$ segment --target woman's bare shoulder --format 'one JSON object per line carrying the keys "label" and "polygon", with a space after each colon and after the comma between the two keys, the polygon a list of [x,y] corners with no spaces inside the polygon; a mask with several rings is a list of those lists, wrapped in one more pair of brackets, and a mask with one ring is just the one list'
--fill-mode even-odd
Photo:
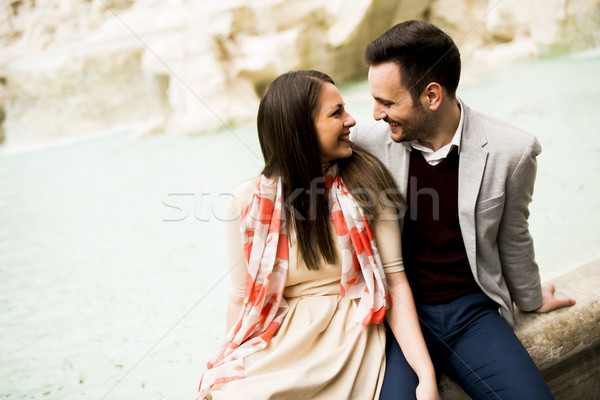
{"label": "woman's bare shoulder", "polygon": [[231,204],[235,209],[240,210],[247,204],[257,188],[260,177],[261,176],[257,176],[244,182],[238,186],[230,193],[231,197]]}

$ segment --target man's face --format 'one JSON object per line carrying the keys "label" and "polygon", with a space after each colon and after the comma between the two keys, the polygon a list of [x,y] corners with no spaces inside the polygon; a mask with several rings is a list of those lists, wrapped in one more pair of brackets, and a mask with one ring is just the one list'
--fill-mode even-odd
{"label": "man's face", "polygon": [[375,101],[373,118],[377,120],[383,120],[389,124],[391,131],[391,139],[397,142],[409,141],[418,139],[425,140],[435,136],[435,117],[425,109],[421,103],[414,104],[408,89],[403,85],[399,68],[394,62],[370,66],[368,77],[370,91]]}

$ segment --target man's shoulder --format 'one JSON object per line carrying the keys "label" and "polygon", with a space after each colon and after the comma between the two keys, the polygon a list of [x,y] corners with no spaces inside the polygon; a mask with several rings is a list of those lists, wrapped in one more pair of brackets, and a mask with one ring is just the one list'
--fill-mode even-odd
{"label": "man's shoulder", "polygon": [[363,144],[376,143],[380,145],[387,142],[389,139],[390,131],[389,126],[387,123],[380,121],[372,121],[368,122],[361,122],[356,124],[356,126],[351,129],[351,140],[361,145]]}
{"label": "man's shoulder", "polygon": [[390,139],[390,131],[389,126],[387,123],[380,121],[372,121],[370,122],[366,122],[358,123],[351,131],[351,141],[368,151],[376,155],[380,155],[386,149],[386,144]]}
{"label": "man's shoulder", "polygon": [[486,134],[495,135],[500,135],[518,138],[528,138],[532,136],[530,133],[506,121],[470,108],[467,108],[467,116],[468,120],[480,124],[485,128]]}
{"label": "man's shoulder", "polygon": [[491,152],[512,153],[520,154],[528,148],[534,153],[538,155],[541,151],[541,147],[536,137],[532,134],[510,123],[500,119],[466,107],[466,120],[465,135],[482,135],[482,139],[486,141],[486,149]]}

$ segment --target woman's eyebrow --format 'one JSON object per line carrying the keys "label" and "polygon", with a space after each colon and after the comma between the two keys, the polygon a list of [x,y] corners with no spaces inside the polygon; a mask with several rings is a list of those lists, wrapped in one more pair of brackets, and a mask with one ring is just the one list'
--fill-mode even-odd
{"label": "woman's eyebrow", "polygon": [[329,110],[330,113],[335,112],[343,108],[344,106],[344,104],[340,103],[341,104],[332,105]]}

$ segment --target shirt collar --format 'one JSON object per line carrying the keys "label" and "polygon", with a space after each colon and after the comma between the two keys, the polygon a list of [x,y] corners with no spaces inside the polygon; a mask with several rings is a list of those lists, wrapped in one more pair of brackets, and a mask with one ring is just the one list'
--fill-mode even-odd
{"label": "shirt collar", "polygon": [[464,122],[464,108],[458,96],[456,99],[459,106],[460,112],[460,117],[458,126],[452,138],[451,142],[439,149],[435,152],[431,149],[427,147],[422,145],[416,140],[411,141],[407,142],[401,142],[410,152],[414,148],[422,152],[431,153],[441,153],[444,155],[440,158],[445,158],[454,147],[457,147],[458,154],[460,154],[460,148],[462,133]]}

